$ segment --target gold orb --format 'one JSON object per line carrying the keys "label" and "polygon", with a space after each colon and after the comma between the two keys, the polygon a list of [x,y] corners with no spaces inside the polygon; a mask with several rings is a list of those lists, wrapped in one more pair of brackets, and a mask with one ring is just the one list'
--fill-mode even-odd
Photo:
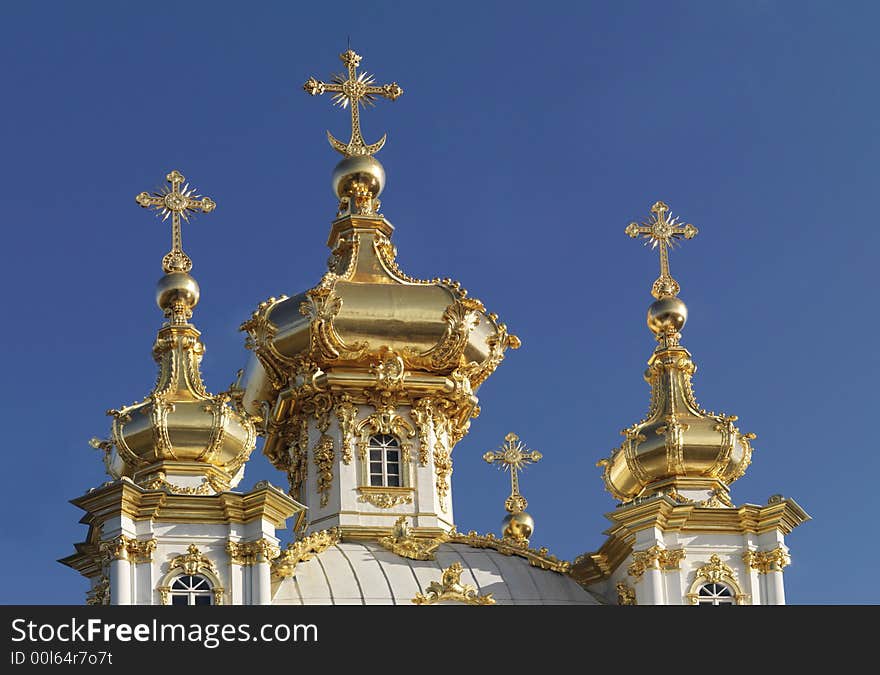
{"label": "gold orb", "polygon": [[165,310],[170,309],[175,302],[181,301],[190,309],[194,308],[198,302],[200,294],[200,289],[195,279],[186,272],[177,271],[165,274],[159,281],[157,285],[156,301],[160,309]]}
{"label": "gold orb", "polygon": [[684,326],[687,320],[687,308],[684,302],[676,297],[664,297],[651,304],[647,313],[647,324],[651,331],[658,335],[670,332],[679,332]]}
{"label": "gold orb", "polygon": [[507,515],[502,522],[502,532],[504,537],[520,541],[529,539],[534,530],[534,520],[529,514],[524,511]]}
{"label": "gold orb", "polygon": [[343,159],[334,169],[332,179],[334,193],[340,198],[347,195],[352,196],[355,190],[355,184],[364,185],[374,199],[383,191],[385,183],[385,171],[380,162],[371,156],[355,156]]}

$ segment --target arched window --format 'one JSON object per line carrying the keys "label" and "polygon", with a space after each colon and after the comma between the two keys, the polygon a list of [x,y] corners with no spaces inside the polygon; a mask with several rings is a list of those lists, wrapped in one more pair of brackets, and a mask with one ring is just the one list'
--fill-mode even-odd
{"label": "arched window", "polygon": [[212,605],[214,595],[210,581],[202,575],[183,575],[174,579],[170,589],[171,601],[171,605]]}
{"label": "arched window", "polygon": [[400,447],[398,439],[388,434],[378,434],[370,437],[368,448],[369,466],[368,471],[369,485],[377,487],[401,487],[401,476]]}
{"label": "arched window", "polygon": [[702,606],[708,606],[731,605],[735,604],[735,597],[733,592],[730,587],[722,583],[710,582],[699,587],[696,596],[696,604]]}

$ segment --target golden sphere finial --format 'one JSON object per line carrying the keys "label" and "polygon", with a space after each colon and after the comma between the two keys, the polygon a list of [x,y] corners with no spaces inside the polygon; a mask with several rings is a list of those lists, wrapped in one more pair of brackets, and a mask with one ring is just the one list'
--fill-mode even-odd
{"label": "golden sphere finial", "polygon": [[186,272],[176,271],[165,274],[159,281],[157,285],[156,300],[158,306],[167,316],[176,311],[190,314],[199,301],[200,291],[198,284],[194,278]]}
{"label": "golden sphere finial", "polygon": [[680,332],[687,320],[688,313],[685,303],[677,297],[670,296],[659,299],[649,306],[647,314],[647,323],[650,330],[657,336]]}
{"label": "golden sphere finial", "polygon": [[368,155],[348,157],[339,162],[334,169],[332,179],[332,184],[335,195],[340,199],[344,197],[355,197],[360,190],[366,191],[372,199],[377,198],[385,186],[385,172],[381,163],[373,157]]}
{"label": "golden sphere finial", "polygon": [[527,542],[534,530],[534,521],[530,514],[524,511],[508,514],[502,521],[502,534],[505,539],[510,539],[519,542]]}

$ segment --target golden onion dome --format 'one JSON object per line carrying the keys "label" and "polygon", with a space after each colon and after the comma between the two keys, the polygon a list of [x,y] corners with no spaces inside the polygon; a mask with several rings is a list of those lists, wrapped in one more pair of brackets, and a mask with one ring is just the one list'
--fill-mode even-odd
{"label": "golden onion dome", "polygon": [[297,364],[308,363],[318,367],[367,368],[386,359],[389,352],[400,358],[410,374],[442,375],[461,374],[474,390],[496,369],[508,347],[516,349],[521,343],[478,299],[470,297],[460,284],[449,279],[420,280],[403,273],[396,261],[397,250],[390,240],[394,227],[378,212],[378,195],[384,185],[385,174],[379,161],[369,155],[344,158],[333,172],[333,187],[341,202],[327,243],[331,250],[327,272],[316,286],[292,297],[273,298],[261,304],[242,328],[250,334],[246,345],[255,351],[263,371],[255,377],[272,381],[254,384],[254,376],[249,378],[247,399],[253,401],[270,398],[260,387],[274,385],[274,389],[284,386]]}
{"label": "golden onion dome", "polygon": [[753,434],[744,434],[736,427],[737,416],[707,412],[696,401],[692,387],[692,377],[697,370],[690,353],[680,343],[680,332],[687,321],[687,307],[677,296],[679,286],[669,273],[667,248],[679,237],[692,238],[698,231],[691,225],[678,225],[676,219],[668,219],[666,205],[659,201],[652,209],[654,220],[640,225],[632,223],[626,233],[634,237],[642,235],[651,243],[661,248],[661,275],[654,283],[653,293],[657,299],[647,311],[647,324],[659,343],[650,359],[644,376],[651,389],[650,407],[645,418],[621,432],[626,440],[598,465],[604,467],[603,479],[607,490],[622,503],[660,493],[668,494],[679,501],[693,501],[709,506],[730,505],[728,485],[744,474],[751,460]]}
{"label": "golden onion dome", "polygon": [[[179,187],[184,179],[177,171],[167,175],[171,189],[154,197],[161,209],[170,210],[168,195],[180,195],[172,204],[180,204],[180,211],[175,211],[173,245],[164,262],[165,273],[158,283],[156,299],[168,320],[159,330],[153,348],[153,356],[159,367],[157,382],[149,395],[140,402],[107,412],[113,417],[111,437],[104,441],[93,440],[93,445],[104,450],[107,470],[115,479],[125,475],[144,487],[191,494],[205,494],[231,489],[241,480],[244,466],[255,446],[256,432],[252,419],[238,407],[240,389],[233,387],[230,391],[215,395],[206,390],[199,368],[205,351],[199,332],[189,321],[200,294],[198,284],[189,273],[191,262],[181,249],[178,216],[197,201]],[[148,193],[142,193],[137,200],[143,206],[154,206]]]}

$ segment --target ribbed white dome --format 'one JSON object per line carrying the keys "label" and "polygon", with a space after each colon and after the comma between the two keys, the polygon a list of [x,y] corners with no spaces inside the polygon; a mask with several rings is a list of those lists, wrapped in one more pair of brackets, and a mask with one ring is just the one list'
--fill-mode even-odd
{"label": "ribbed white dome", "polygon": [[413,605],[412,599],[441,578],[442,570],[457,562],[463,566],[462,583],[474,585],[481,595],[491,593],[497,605],[515,604],[520,605],[602,604],[567,575],[532,566],[522,557],[504,555],[492,549],[479,549],[463,544],[442,543],[434,554],[435,560],[421,561],[404,558],[371,541],[358,542],[342,541],[309,560],[299,563],[294,577],[283,579],[273,590],[272,604],[291,604],[318,605],[322,604]]}

